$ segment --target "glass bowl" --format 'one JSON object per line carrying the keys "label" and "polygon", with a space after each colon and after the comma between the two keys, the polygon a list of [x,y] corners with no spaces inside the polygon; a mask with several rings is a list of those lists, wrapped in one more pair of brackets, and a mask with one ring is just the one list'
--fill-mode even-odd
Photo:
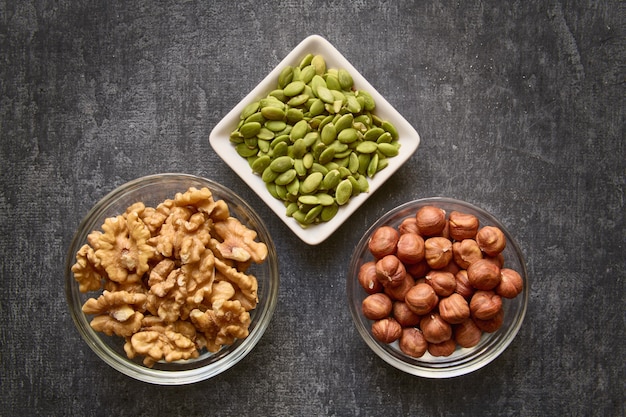
{"label": "glass bowl", "polygon": [[[357,244],[350,261],[347,277],[347,295],[349,308],[358,332],[369,347],[382,359],[396,368],[412,375],[429,378],[448,378],[462,375],[478,370],[496,359],[510,344],[517,334],[522,324],[528,304],[530,283],[522,252],[512,236],[500,222],[489,213],[469,203],[448,198],[434,197],[408,202],[393,209],[385,214],[370,227]],[[396,342],[392,344],[385,344],[378,341],[372,336],[371,327],[373,322],[363,315],[361,305],[364,298],[368,295],[358,281],[358,275],[361,265],[374,259],[368,248],[368,241],[374,230],[383,225],[387,225],[397,228],[403,219],[415,215],[418,209],[429,204],[441,208],[448,213],[454,210],[475,215],[479,219],[481,227],[488,225],[500,227],[506,238],[506,247],[503,252],[506,267],[516,270],[521,276],[524,282],[522,292],[512,299],[503,299],[504,320],[502,326],[494,333],[484,333],[476,346],[469,348],[462,348],[457,345],[455,352],[447,357],[433,356],[426,352],[421,358],[413,358],[403,353]]]}
{"label": "glass bowl", "polygon": [[[268,206],[286,225],[290,230],[304,242],[310,245],[317,245],[327,239],[414,154],[420,144],[420,136],[413,127],[363,76],[330,42],[318,35],[310,35],[299,44],[250,92],[217,124],[210,134],[209,141],[213,149],[231,168]],[[281,71],[288,65],[296,66],[307,53],[320,54],[325,58],[328,68],[347,69],[352,76],[355,88],[369,92],[376,102],[375,114],[384,120],[391,122],[397,128],[401,145],[398,155],[388,159],[388,166],[369,179],[369,190],[352,197],[348,203],[340,207],[336,215],[329,221],[309,226],[305,228],[301,227],[295,219],[286,215],[284,203],[271,195],[261,177],[252,171],[247,161],[239,155],[230,140],[230,134],[237,127],[242,110],[249,104],[263,97],[276,88],[277,79]]]}
{"label": "glass bowl", "polygon": [[[269,324],[276,306],[279,282],[279,276],[276,250],[267,228],[255,211],[244,201],[229,189],[211,180],[191,175],[167,173],[148,176],[131,181],[115,189],[99,201],[87,214],[81,222],[68,250],[65,267],[65,286],[66,296],[72,318],[80,334],[89,347],[110,366],[126,375],[145,382],[162,385],[179,385],[197,382],[214,376],[232,367],[249,353],[259,341]],[[176,193],[185,191],[192,186],[197,188],[206,187],[210,189],[215,200],[223,200],[228,204],[231,216],[236,217],[241,223],[257,232],[257,240],[265,243],[269,251],[266,260],[260,264],[253,264],[247,272],[256,276],[258,283],[258,305],[250,311],[251,319],[248,336],[214,353],[202,350],[198,358],[168,363],[160,361],[150,368],[143,365],[143,355],[130,360],[124,352],[124,338],[117,336],[108,336],[91,328],[90,317],[81,310],[86,299],[99,296],[99,292],[81,293],[71,268],[76,261],[76,253],[87,240],[87,236],[91,231],[100,229],[106,218],[121,214],[133,203],[142,202],[147,206],[155,207],[166,199],[173,199]]]}

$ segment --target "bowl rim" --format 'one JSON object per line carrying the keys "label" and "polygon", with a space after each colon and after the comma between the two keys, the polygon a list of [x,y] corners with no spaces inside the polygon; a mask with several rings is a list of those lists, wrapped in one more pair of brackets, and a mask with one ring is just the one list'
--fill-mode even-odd
{"label": "bowl rim", "polygon": [[[362,339],[374,353],[390,365],[400,370],[415,376],[436,379],[450,378],[465,375],[484,367],[493,361],[504,352],[517,336],[526,315],[529,299],[531,280],[528,274],[525,258],[517,242],[500,220],[487,211],[471,203],[453,198],[437,196],[417,199],[403,203],[388,211],[369,227],[367,231],[363,234],[352,253],[347,273],[346,288],[349,309],[355,326]],[[361,260],[359,255],[365,250],[370,236],[375,229],[388,221],[396,215],[413,207],[426,204],[457,205],[473,210],[480,215],[488,218],[490,223],[501,228],[507,239],[507,247],[512,249],[520,264],[519,272],[524,279],[524,285],[522,293],[515,298],[520,297],[520,308],[511,325],[506,332],[497,331],[484,337],[489,338],[491,344],[464,349],[468,354],[468,359],[462,362],[450,365],[446,358],[439,358],[438,364],[428,363],[418,358],[411,358],[398,350],[394,349],[375,340],[368,329],[364,324],[355,301],[352,297],[355,290],[359,285],[354,273],[358,271],[358,267]],[[494,350],[487,350],[495,346]]]}
{"label": "bowl rim", "polygon": [[[277,306],[280,281],[276,249],[267,227],[253,208],[237,194],[225,186],[205,177],[181,173],[162,173],[143,176],[129,181],[116,187],[95,203],[81,220],[67,249],[65,261],[65,296],[71,318],[84,342],[107,364],[121,373],[144,382],[160,385],[183,385],[203,381],[230,369],[252,351],[267,329]],[[241,210],[263,229],[256,231],[268,248],[267,264],[268,272],[267,294],[263,303],[254,310],[255,315],[252,323],[250,333],[246,338],[237,340],[225,355],[222,350],[214,354],[200,354],[205,357],[224,355],[220,359],[200,367],[180,370],[168,370],[152,369],[131,361],[122,354],[111,349],[103,340],[107,336],[93,330],[89,324],[88,316],[74,306],[83,307],[78,299],[80,293],[71,268],[75,261],[76,251],[85,243],[84,236],[94,229],[85,230],[93,222],[97,228],[102,223],[94,219],[103,217],[105,211],[130,191],[136,191],[148,186],[156,184],[164,180],[185,183],[189,182],[189,186],[196,185],[204,185],[217,195],[218,200],[223,195],[237,203],[237,210]],[[234,208],[229,206],[232,215]]]}
{"label": "bowl rim", "polygon": [[[291,231],[308,245],[318,245],[329,237],[417,151],[421,138],[415,129],[330,42],[320,35],[310,35],[303,40],[293,49],[225,116],[218,123],[209,134],[209,141],[213,149],[221,158],[268,206]],[[352,197],[348,204],[340,207],[338,213],[330,221],[302,228],[295,219],[286,216],[283,202],[271,196],[261,178],[253,173],[245,159],[239,156],[229,140],[229,136],[239,120],[239,116],[246,105],[265,96],[275,88],[276,81],[282,69],[288,65],[298,65],[305,53],[321,53],[331,67],[343,67],[349,71],[356,85],[370,93],[376,102],[375,114],[392,122],[401,134],[401,152],[396,156],[389,159],[389,165],[369,180],[369,191]]]}

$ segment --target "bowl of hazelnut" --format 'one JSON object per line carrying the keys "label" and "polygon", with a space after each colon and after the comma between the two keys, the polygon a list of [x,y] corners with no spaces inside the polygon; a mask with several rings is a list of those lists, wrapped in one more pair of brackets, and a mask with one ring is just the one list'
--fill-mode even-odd
{"label": "bowl of hazelnut", "polygon": [[80,223],[68,250],[65,266],[65,290],[71,316],[84,342],[106,363],[123,374],[145,382],[161,385],[180,385],[202,381],[229,369],[251,352],[266,330],[276,307],[279,280],[276,250],[267,228],[251,206],[229,189],[209,179],[185,174],[167,173],[143,177],[121,185],[97,202]]}
{"label": "bowl of hazelnut", "polygon": [[393,209],[376,221],[361,238],[352,255],[347,276],[347,293],[350,311],[359,334],[370,348],[387,363],[412,375],[430,378],[447,378],[463,375],[479,369],[493,361],[510,345],[522,325],[528,302],[530,284],[522,252],[510,233],[493,215],[469,203],[449,198],[433,197],[408,202]]}

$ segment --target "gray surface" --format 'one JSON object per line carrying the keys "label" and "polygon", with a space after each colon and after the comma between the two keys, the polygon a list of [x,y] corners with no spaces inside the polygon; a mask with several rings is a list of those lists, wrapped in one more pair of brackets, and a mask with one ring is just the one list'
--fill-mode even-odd
{"label": "gray surface", "polygon": [[[474,2],[284,1],[279,2],[0,1],[0,117],[1,135],[0,248],[2,252],[0,415],[360,415],[624,415],[625,261],[624,189],[626,180],[624,137],[624,2]],[[75,228],[92,204],[116,186],[142,175],[174,171],[202,175],[219,181],[247,199],[271,228],[280,256],[281,283],[279,304],[271,325],[256,349],[233,369],[206,382],[184,387],[159,387],[134,381],[102,363],[80,338],[68,314],[63,291],[63,260]],[[464,199],[491,211],[513,232],[525,254],[533,282],[526,322],[509,349],[485,369],[450,381],[415,378],[390,367],[371,352],[355,331],[345,300],[345,273],[351,250],[369,224],[386,211],[410,199],[438,195]],[[413,125],[423,137],[417,154],[329,240],[316,248],[302,244],[210,148],[207,137],[216,123],[302,39],[313,33],[327,37]]]}

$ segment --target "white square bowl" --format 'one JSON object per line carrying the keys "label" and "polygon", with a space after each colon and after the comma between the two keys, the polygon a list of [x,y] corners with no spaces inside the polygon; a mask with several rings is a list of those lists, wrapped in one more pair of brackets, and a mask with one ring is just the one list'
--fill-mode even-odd
{"label": "white square bowl", "polygon": [[[393,108],[332,44],[319,35],[313,35],[306,38],[296,47],[239,103],[217,124],[210,134],[209,141],[215,151],[258,195],[301,240],[310,245],[316,245],[324,241],[333,233],[415,153],[420,142],[420,138],[417,132],[399,112]],[[230,133],[236,129],[242,111],[247,104],[265,97],[276,88],[279,74],[287,65],[297,66],[307,53],[323,55],[328,68],[345,69],[351,74],[354,82],[354,88],[367,91],[374,98],[376,105],[373,113],[382,119],[391,122],[397,129],[401,146],[397,156],[388,159],[389,163],[387,167],[376,174],[373,178],[369,178],[369,192],[356,195],[346,204],[340,207],[338,212],[330,221],[303,227],[294,219],[285,214],[285,207],[282,201],[273,197],[269,192],[260,176],[252,171],[246,159],[239,155],[230,140]]]}

